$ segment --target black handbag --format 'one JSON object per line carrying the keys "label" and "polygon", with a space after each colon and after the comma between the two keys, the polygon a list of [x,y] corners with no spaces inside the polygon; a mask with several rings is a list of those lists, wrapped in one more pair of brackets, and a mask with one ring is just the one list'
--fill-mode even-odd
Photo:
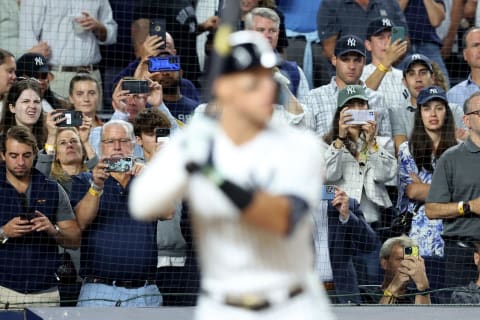
{"label": "black handbag", "polygon": [[57,269],[56,273],[55,274],[58,281],[63,284],[75,284],[77,279],[77,272],[75,268],[74,264],[69,253],[64,249],[63,248],[63,253],[60,254],[60,259],[61,263]]}
{"label": "black handbag", "polygon": [[407,209],[400,213],[395,217],[393,219],[390,226],[391,232],[394,236],[399,236],[403,234],[408,235],[411,229],[413,217],[417,212],[420,207],[424,202],[417,202],[415,206],[411,211]]}

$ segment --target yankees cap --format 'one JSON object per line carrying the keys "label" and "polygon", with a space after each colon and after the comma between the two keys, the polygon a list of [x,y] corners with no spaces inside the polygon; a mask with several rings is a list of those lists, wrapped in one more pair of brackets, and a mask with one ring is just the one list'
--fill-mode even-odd
{"label": "yankees cap", "polygon": [[403,74],[405,75],[410,68],[414,63],[420,63],[424,64],[428,68],[430,72],[433,72],[433,69],[431,60],[426,56],[425,55],[416,53],[417,54],[412,54],[405,59],[405,64],[403,70]]}
{"label": "yankees cap", "polygon": [[377,18],[373,20],[371,20],[368,26],[367,31],[367,39],[368,39],[373,36],[379,35],[381,32],[386,31],[391,31],[391,30],[394,25],[392,21],[389,18],[385,17],[380,17],[382,18]]}
{"label": "yankees cap", "polygon": [[340,90],[338,94],[337,103],[337,107],[342,107],[349,101],[353,99],[360,99],[368,102],[368,98],[365,91],[364,87],[360,85],[347,85],[347,86]]}
{"label": "yankees cap", "polygon": [[366,56],[366,52],[364,44],[364,41],[357,36],[353,35],[346,35],[339,38],[336,43],[334,54],[338,57],[351,52],[355,52],[365,57]]}
{"label": "yankees cap", "polygon": [[244,30],[235,32],[228,35],[218,37],[218,31],[216,36],[214,46],[219,55],[225,59],[223,68],[220,73],[223,74],[227,74],[244,71],[258,67],[262,67],[266,69],[270,69],[278,65],[281,61],[280,57],[276,54],[269,43],[260,32]]}
{"label": "yankees cap", "polygon": [[17,76],[37,77],[38,73],[48,73],[49,69],[46,58],[42,55],[37,53],[26,53],[19,58],[16,62],[17,67],[16,72]]}
{"label": "yankees cap", "polygon": [[446,93],[441,87],[437,86],[430,86],[422,89],[419,93],[419,94],[417,98],[417,107],[421,107],[420,106],[425,104],[434,99],[439,99],[443,101],[447,104],[448,104],[448,99],[447,101]]}

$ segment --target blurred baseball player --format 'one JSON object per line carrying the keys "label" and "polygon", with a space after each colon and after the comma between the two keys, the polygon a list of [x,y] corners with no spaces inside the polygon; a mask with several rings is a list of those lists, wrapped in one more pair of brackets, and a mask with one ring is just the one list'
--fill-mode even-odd
{"label": "blurred baseball player", "polygon": [[198,117],[152,160],[151,164],[132,186],[129,200],[132,214],[140,219],[153,219],[168,215],[178,199],[183,197],[190,201],[197,247],[200,255],[202,275],[202,293],[199,299],[196,319],[319,319],[333,319],[325,295],[313,274],[312,234],[310,227],[312,211],[320,196],[322,157],[320,144],[311,134],[286,126],[276,126],[269,122],[272,114],[276,88],[271,69],[278,63],[278,58],[260,33],[249,31],[238,31],[224,38],[223,49],[229,49],[224,68],[213,84],[213,94],[223,109],[217,121],[207,116]]}

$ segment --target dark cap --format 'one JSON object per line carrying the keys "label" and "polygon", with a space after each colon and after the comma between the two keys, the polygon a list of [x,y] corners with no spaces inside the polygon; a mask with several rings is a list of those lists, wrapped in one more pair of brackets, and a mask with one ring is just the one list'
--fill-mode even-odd
{"label": "dark cap", "polygon": [[443,101],[447,104],[448,104],[448,99],[447,101],[446,93],[441,87],[437,86],[430,86],[422,89],[419,93],[419,94],[417,98],[417,107],[421,107],[420,106],[425,104],[434,99],[439,99]]}
{"label": "dark cap", "polygon": [[337,40],[334,53],[336,57],[338,57],[348,53],[353,52],[357,53],[365,57],[366,55],[364,41],[357,36],[353,35],[346,35],[341,37]]}
{"label": "dark cap", "polygon": [[219,55],[225,59],[223,68],[219,74],[228,74],[247,70],[259,67],[270,69],[278,65],[281,61],[280,57],[274,52],[271,46],[262,34],[258,32],[245,30],[235,32],[222,39],[222,37],[218,38],[218,31],[214,46],[217,53],[224,53]]}
{"label": "dark cap", "polygon": [[377,18],[373,20],[371,20],[368,26],[367,31],[367,38],[368,40],[371,36],[375,36],[378,35],[382,32],[388,30],[386,31],[391,31],[391,30],[394,25],[390,19],[386,17],[380,17],[382,18]]}
{"label": "dark cap", "polygon": [[412,54],[405,59],[405,64],[403,70],[403,74],[405,75],[412,65],[416,63],[421,63],[425,65],[429,70],[429,71],[433,73],[433,69],[431,60],[426,56],[422,54]]}
{"label": "dark cap", "polygon": [[368,101],[368,96],[367,98],[366,92],[363,86],[359,85],[347,85],[347,86],[340,90],[338,94],[337,102],[337,106],[338,108],[342,107],[349,101],[353,99],[360,99],[366,101]]}
{"label": "dark cap", "polygon": [[17,67],[16,72],[17,76],[21,76],[36,77],[40,73],[48,73],[49,69],[46,58],[42,55],[37,53],[26,53],[19,58],[16,62]]}

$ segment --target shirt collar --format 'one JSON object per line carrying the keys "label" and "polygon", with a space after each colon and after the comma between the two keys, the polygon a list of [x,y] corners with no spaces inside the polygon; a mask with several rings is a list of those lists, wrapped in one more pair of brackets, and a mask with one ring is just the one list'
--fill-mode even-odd
{"label": "shirt collar", "polygon": [[480,152],[480,147],[472,142],[470,135],[464,143],[465,146],[469,152],[474,153]]}

